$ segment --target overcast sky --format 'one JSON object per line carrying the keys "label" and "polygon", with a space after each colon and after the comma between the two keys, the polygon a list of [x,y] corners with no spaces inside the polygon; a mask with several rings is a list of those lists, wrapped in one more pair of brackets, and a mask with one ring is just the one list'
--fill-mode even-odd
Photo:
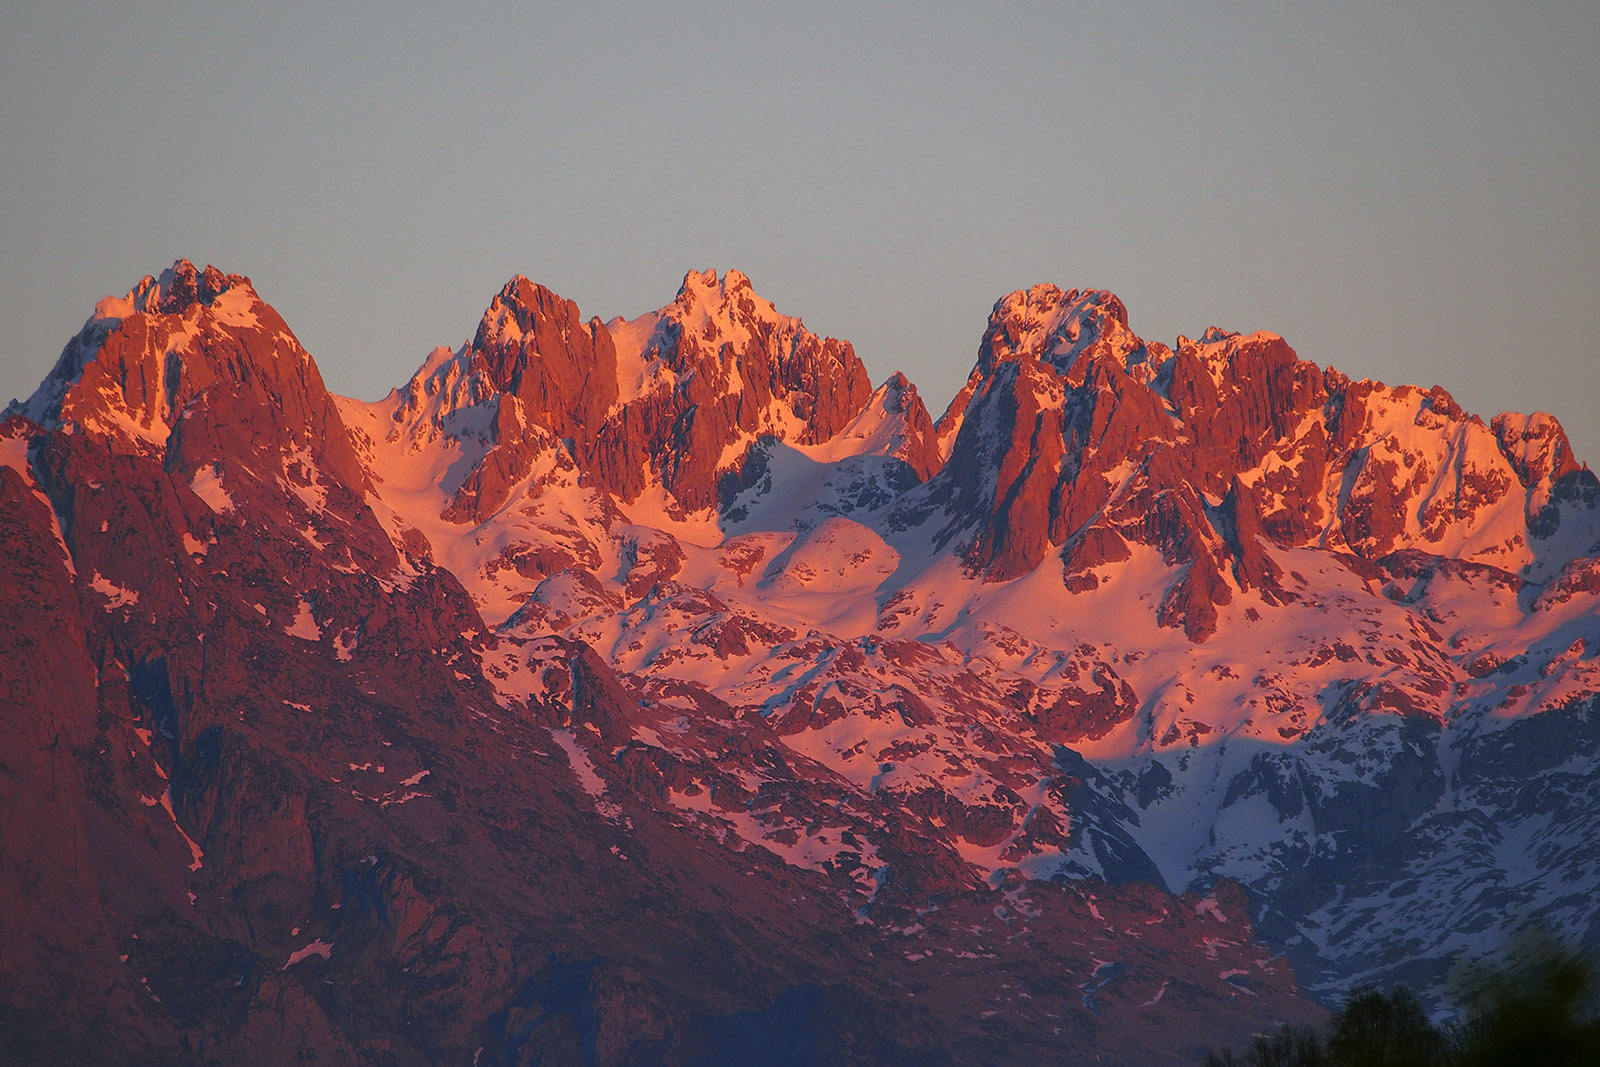
{"label": "overcast sky", "polygon": [[990,305],[1007,291],[1040,281],[1117,291],[1142,337],[1169,342],[1214,325],[1281,332],[1304,358],[1386,382],[1443,383],[1469,411],[1549,409],[1569,428],[1580,458],[1600,463],[1600,3],[1169,4],[613,4],[572,12],[530,3],[171,3],[17,0],[0,9],[0,398],[30,394],[97,301],[184,257],[250,276],[312,352],[334,391],[371,399],[404,382],[434,345],[466,341],[491,297],[516,272],[542,282],[602,319],[665,305],[688,268],[742,269],[759,292],[818,332],[852,340],[875,382],[904,369],[937,415],[970,369]]}

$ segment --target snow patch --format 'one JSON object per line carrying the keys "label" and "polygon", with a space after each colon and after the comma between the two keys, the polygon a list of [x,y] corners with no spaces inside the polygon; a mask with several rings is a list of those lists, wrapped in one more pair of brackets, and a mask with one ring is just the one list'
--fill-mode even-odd
{"label": "snow patch", "polygon": [[190,487],[216,514],[230,513],[236,510],[234,502],[223,483],[219,464],[209,464],[197,469],[190,481]]}
{"label": "snow patch", "polygon": [[140,598],[137,592],[119,586],[97,573],[89,586],[92,590],[106,598],[108,609],[135,606]]}
{"label": "snow patch", "polygon": [[322,634],[321,627],[316,621],[310,604],[302,598],[298,605],[297,615],[293,624],[286,628],[285,632],[291,636],[307,641],[314,642],[320,641]]}
{"label": "snow patch", "polygon": [[330,958],[332,950],[336,942],[326,942],[318,938],[302,948],[291,953],[286,962],[280,970],[285,970],[310,958],[317,957],[326,960]]}
{"label": "snow patch", "polygon": [[567,755],[569,765],[582,788],[593,799],[596,812],[609,821],[616,822],[622,817],[622,807],[608,798],[606,784],[571,730],[552,729],[548,732]]}

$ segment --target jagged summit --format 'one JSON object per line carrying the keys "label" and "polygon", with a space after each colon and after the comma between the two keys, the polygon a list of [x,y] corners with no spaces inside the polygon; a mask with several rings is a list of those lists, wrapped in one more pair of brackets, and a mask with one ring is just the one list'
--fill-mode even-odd
{"label": "jagged summit", "polygon": [[609,334],[598,319],[583,320],[576,304],[520,276],[509,281],[487,308],[472,343],[473,367],[481,368],[497,391],[516,397],[531,418],[587,445],[600,431],[605,417],[617,395],[617,357]]}
{"label": "jagged summit", "polygon": [[701,271],[691,270],[686,273],[677,293],[676,300],[688,304],[708,302],[714,305],[720,303],[742,291],[753,292],[749,278],[737,269],[729,269],[720,279],[715,268]]}
{"label": "jagged summit", "polygon": [[173,490],[228,513],[245,506],[305,514],[308,498],[347,525],[346,540],[362,566],[382,575],[395,567],[395,550],[374,524],[362,497],[370,478],[314,362],[275,310],[262,300],[246,277],[180,260],[158,276],[144,278],[124,297],[101,300],[94,315],[65,348],[57,366],[19,413],[45,429],[92,435],[111,454],[155,457],[176,481]]}
{"label": "jagged summit", "polygon": [[[1035,363],[1073,385],[1081,384],[1102,356],[1109,360],[1107,366],[1147,381],[1154,377],[1154,367],[1171,354],[1163,345],[1148,346],[1129,329],[1127,311],[1121,300],[1105,289],[1065,290],[1047,282],[1005,295],[995,302],[979,347],[977,360],[965,385],[957,393],[936,426],[941,454],[948,457],[972,399],[1006,364]],[[1019,372],[1031,378],[1038,375],[1025,368]]]}
{"label": "jagged summit", "polygon": [[1129,330],[1127,309],[1118,297],[1106,290],[1063,290],[1051,284],[1041,284],[1003,296],[994,306],[980,348],[977,372],[988,376],[1000,362],[1027,357],[1049,363],[1060,373],[1068,376],[1077,360],[1107,354],[1123,359],[1125,366],[1146,349],[1143,342]]}
{"label": "jagged summit", "polygon": [[462,397],[471,405],[483,402],[486,391],[515,399],[515,414],[505,400],[495,399],[493,472],[476,504],[457,514],[479,518],[532,469],[533,454],[516,441],[530,424],[566,443],[584,475],[627,503],[657,484],[667,492],[672,507],[695,511],[717,506],[724,477],[736,474],[751,445],[763,435],[812,444],[832,437],[862,408],[871,392],[864,369],[848,344],[811,335],[797,318],[779,314],[739,272],[689,271],[672,303],[633,320],[583,321],[576,305],[520,277],[510,281],[487,309],[470,348],[469,365],[489,387],[466,386]]}
{"label": "jagged summit", "polygon": [[[28,401],[14,401],[6,410],[6,415],[19,413],[41,424],[57,424],[68,393],[83,375],[86,364],[95,359],[108,338],[124,320],[134,316],[183,315],[196,308],[213,308],[215,320],[222,323],[248,323],[253,317],[253,308],[260,302],[248,278],[241,275],[227,274],[208,264],[202,272],[188,259],[181,259],[156,276],[146,275],[123,297],[108,296],[100,300],[79,333],[65,346],[55,366]],[[148,383],[137,383],[134,388],[137,392]],[[150,431],[148,420],[142,428]]]}
{"label": "jagged summit", "polygon": [[[220,296],[237,291],[248,291],[248,298],[256,298],[250,279],[242,275],[228,274],[209,264],[201,271],[188,259],[179,259],[157,279],[145,278],[134,292],[146,297],[147,305],[140,310],[179,313],[196,304],[211,306]],[[149,299],[158,295],[153,306],[148,306]]]}
{"label": "jagged summit", "polygon": [[1400,551],[1419,551],[1468,560],[1541,581],[1581,567],[1596,539],[1592,515],[1571,503],[1587,499],[1557,424],[1547,416],[1499,416],[1491,426],[1461,410],[1444,390],[1359,381],[1299,359],[1279,335],[1209,329],[1197,340],[1179,337],[1175,350],[1132,334],[1122,302],[1107,292],[1040,286],[1009,294],[995,304],[971,376],[936,426],[944,468],[929,484],[930,499],[944,504],[942,537],[957,545],[970,572],[990,582],[1013,582],[1058,555],[1070,588],[1093,590],[1104,567],[1131,559],[1140,545],[1152,548],[1175,574],[1155,614],[1162,625],[1181,628],[1192,641],[1208,640],[1241,595],[1273,604],[1296,594],[1282,587],[1269,548],[1316,547],[1376,562]]}
{"label": "jagged summit", "polygon": [[242,302],[258,299],[249,278],[242,275],[226,273],[210,264],[201,269],[188,259],[180,259],[156,276],[146,275],[125,297],[107,297],[97,304],[94,319],[123,318],[136,313],[180,314],[196,304],[210,306],[220,297],[231,292]]}
{"label": "jagged summit", "polygon": [[[1038,285],[1000,297],[990,314],[970,378],[931,432],[917,426],[920,401],[901,375],[887,383],[891,396],[877,400],[850,345],[814,335],[757,294],[741,272],[688,271],[672,302],[635,320],[583,318],[576,304],[518,274],[490,302],[468,347],[434,354],[408,387],[391,395],[384,436],[457,437],[481,458],[461,483],[453,515],[480,521],[507,500],[547,447],[562,450],[586,479],[627,503],[659,485],[670,508],[699,511],[726,501],[755,442],[765,438],[819,447],[895,396],[907,396],[909,425],[900,454],[952,509],[944,526],[972,567],[992,580],[1014,579],[1059,550],[1069,571],[1086,566],[1086,544],[1118,552],[1105,524],[1117,508],[1164,508],[1151,494],[1169,494],[1190,548],[1165,553],[1194,582],[1205,567],[1186,566],[1201,542],[1238,546],[1241,527],[1283,544],[1344,548],[1368,559],[1407,547],[1432,547],[1529,574],[1553,574],[1571,557],[1538,549],[1524,525],[1553,530],[1560,522],[1558,483],[1577,468],[1558,423],[1547,416],[1500,415],[1491,427],[1461,412],[1446,393],[1358,382],[1303,361],[1274,333],[1237,334],[1214,327],[1171,348],[1136,336],[1122,301],[1109,291]],[[251,427],[272,404],[298,414],[253,434],[290,448],[316,441],[347,466],[349,450],[311,359],[245,277],[181,260],[120,298],[103,300],[34,397],[10,409],[46,426],[73,421],[152,446],[183,445],[176,414],[199,403],[230,409],[234,422]],[[1254,519],[1203,520],[1224,499],[1258,511]],[[1226,602],[1231,581],[1206,579],[1212,603]],[[1141,541],[1130,510],[1117,538]],[[191,422],[188,439],[219,432]]]}
{"label": "jagged summit", "polygon": [[158,276],[147,276],[123,297],[102,299],[78,335],[68,342],[55,368],[20,411],[43,426],[71,422],[163,447],[189,405],[203,396],[220,397],[219,388],[251,395],[260,403],[283,407],[286,432],[295,433],[327,398],[313,361],[274,310],[257,295],[248,278],[181,259]]}
{"label": "jagged summit", "polygon": [[[800,318],[779,313],[774,304],[755,291],[746,275],[733,268],[719,279],[715,270],[688,271],[672,303],[655,313],[658,322],[666,324],[666,333],[657,337],[656,351],[678,360],[672,364],[681,371],[692,369],[684,359],[694,353],[737,357],[744,348],[760,349],[769,360],[782,358],[779,347],[795,336],[808,335]],[[691,341],[686,346],[681,339],[686,335]]]}

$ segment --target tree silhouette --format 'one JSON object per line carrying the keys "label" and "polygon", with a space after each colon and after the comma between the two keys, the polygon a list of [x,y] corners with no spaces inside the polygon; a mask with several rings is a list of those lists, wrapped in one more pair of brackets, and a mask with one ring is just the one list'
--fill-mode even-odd
{"label": "tree silhouette", "polygon": [[1459,1067],[1481,1067],[1513,1063],[1584,1067],[1600,1064],[1600,1014],[1593,968],[1583,959],[1568,955],[1550,955],[1537,963],[1487,982],[1457,1033]]}
{"label": "tree silhouette", "polygon": [[1405,986],[1398,986],[1386,996],[1372,987],[1359,987],[1350,994],[1342,1008],[1332,1019],[1327,1044],[1328,1061],[1340,1067],[1430,1067],[1447,1063],[1446,1055],[1449,1044],[1444,1034],[1431,1021],[1413,993]]}
{"label": "tree silhouette", "polygon": [[1287,1024],[1271,1035],[1256,1035],[1247,1053],[1237,1057],[1228,1049],[1208,1053],[1203,1067],[1326,1067],[1330,1064],[1320,1033],[1311,1026]]}
{"label": "tree silhouette", "polygon": [[1593,968],[1585,959],[1546,947],[1534,952],[1534,963],[1487,974],[1470,984],[1473,990],[1463,1022],[1447,1030],[1431,1022],[1416,996],[1403,985],[1386,994],[1367,985],[1354,989],[1329,1021],[1326,1038],[1311,1026],[1288,1025],[1269,1035],[1258,1035],[1246,1051],[1236,1055],[1230,1048],[1208,1052],[1203,1067],[1500,1067],[1525,1064],[1546,1067],[1595,1067],[1600,1064],[1600,991]]}

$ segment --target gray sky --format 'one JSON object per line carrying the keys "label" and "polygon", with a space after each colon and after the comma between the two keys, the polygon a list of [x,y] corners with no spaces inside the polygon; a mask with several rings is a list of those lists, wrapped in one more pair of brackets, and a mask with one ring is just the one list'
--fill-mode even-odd
{"label": "gray sky", "polygon": [[1281,332],[1303,357],[1362,377],[1445,385],[1469,411],[1552,410],[1566,425],[1581,459],[1600,459],[1600,3],[808,5],[616,3],[576,13],[532,3],[185,3],[17,0],[0,6],[0,395],[28,395],[102,295],[120,294],[181,256],[249,275],[313,353],[334,391],[371,399],[404,382],[434,344],[459,345],[507,277],[521,272],[576,301],[587,316],[635,315],[670,301],[686,269],[739,267],[783,311],[855,344],[875,381],[904,369],[937,415],[970,369],[990,305],[1006,291],[1039,281],[1119,292],[1140,335],[1165,342],[1215,326]]}

